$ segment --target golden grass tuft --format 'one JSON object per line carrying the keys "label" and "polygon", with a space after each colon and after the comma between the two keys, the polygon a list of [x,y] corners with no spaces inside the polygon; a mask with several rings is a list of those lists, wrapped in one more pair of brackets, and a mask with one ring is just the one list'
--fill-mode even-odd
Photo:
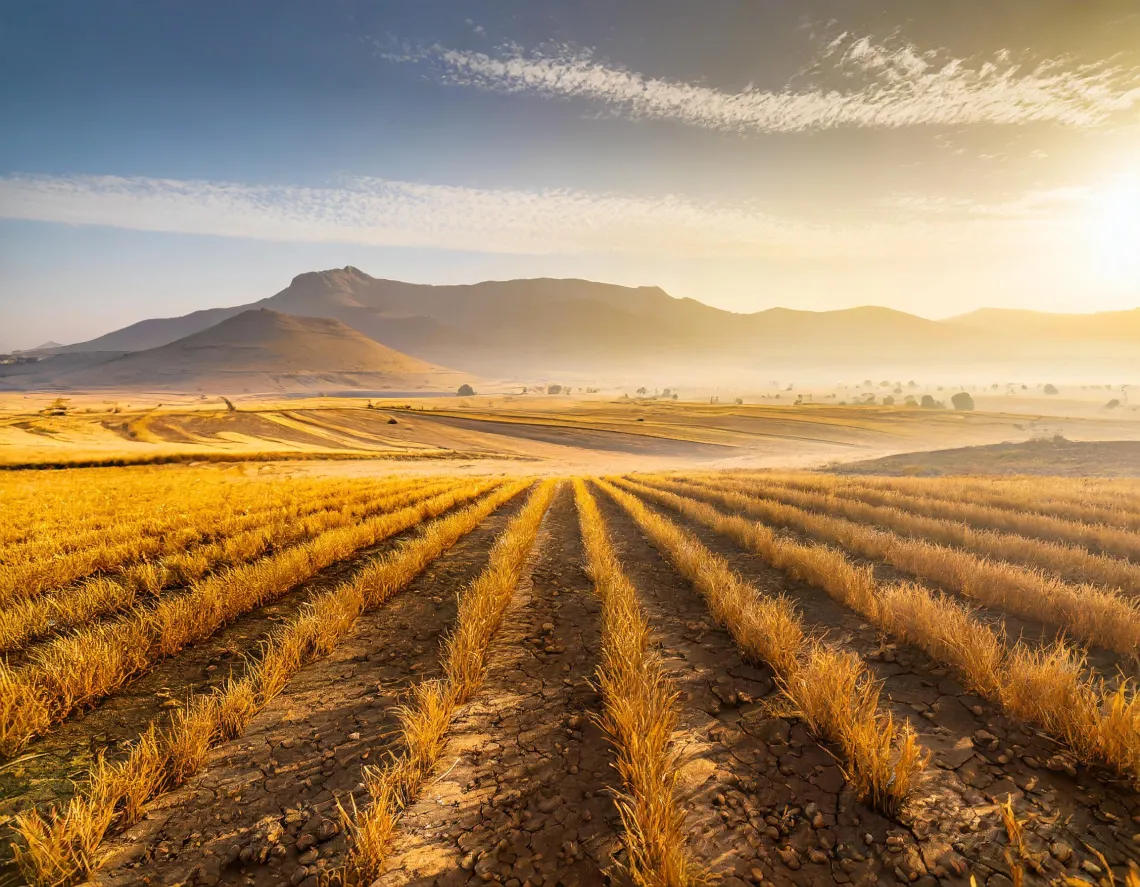
{"label": "golden grass tuft", "polygon": [[36,650],[30,664],[17,670],[0,661],[0,686],[10,686],[14,691],[0,701],[0,753],[11,754],[47,725],[63,719],[77,708],[97,701],[147,669],[152,663],[210,635],[233,618],[274,599],[331,564],[487,491],[498,481],[467,484],[407,506],[406,501],[418,498],[418,492],[391,494],[386,503],[394,508],[364,521],[327,530],[309,541],[248,564],[223,570],[196,584],[183,595],[161,600],[155,608],[132,613],[125,618],[60,637]]}
{"label": "golden grass tuft", "polygon": [[1020,643],[1008,650],[1003,637],[977,620],[960,602],[912,583],[878,586],[868,568],[853,566],[841,552],[817,544],[807,545],[775,535],[769,528],[739,516],[725,514],[704,503],[658,487],[686,487],[661,481],[652,487],[626,480],[621,484],[710,528],[759,554],[775,567],[819,587],[896,638],[923,649],[927,654],[953,668],[975,692],[1002,706],[1010,715],[1032,722],[1066,745],[1085,761],[1102,763],[1126,775],[1140,776],[1140,699],[1126,680],[1113,690],[1103,681],[1087,677],[1084,659],[1063,641],[1038,649]]}
{"label": "golden grass tuft", "polygon": [[33,810],[18,814],[13,825],[19,837],[15,852],[20,871],[31,885],[57,887],[77,882],[96,868],[95,852],[112,825],[124,827],[136,822],[146,801],[183,781],[203,765],[209,747],[242,733],[252,717],[278,694],[291,676],[308,662],[332,650],[351,630],[356,618],[366,610],[379,606],[419,574],[429,563],[531,483],[522,480],[496,490],[478,502],[426,526],[418,536],[401,544],[396,550],[371,562],[347,581],[309,602],[301,613],[271,636],[241,679],[230,679],[220,691],[195,697],[176,715],[170,727],[161,733],[151,725],[123,761],[112,764],[100,759],[77,796],[62,808],[43,813]]}
{"label": "golden grass tuft", "polygon": [[676,793],[680,756],[673,737],[677,724],[676,693],[657,654],[650,648],[650,630],[636,591],[625,574],[609,540],[601,513],[582,479],[575,479],[574,488],[588,571],[601,602],[601,663],[598,670],[598,685],[605,705],[600,723],[615,748],[618,769],[625,790],[617,802],[623,826],[623,841],[629,858],[628,873],[633,883],[642,887],[681,887],[705,883],[708,877],[687,851],[685,813]]}
{"label": "golden grass tuft", "polygon": [[864,557],[883,561],[898,569],[990,606],[1003,609],[1027,618],[1062,627],[1076,638],[1127,656],[1140,656],[1140,602],[1090,585],[1072,585],[1034,570],[976,556],[963,551],[804,509],[783,501],[784,493],[762,485],[743,486],[749,492],[739,492],[732,481],[719,488],[660,479],[654,484],[721,504],[759,520],[841,546]]}
{"label": "golden grass tuft", "polygon": [[926,766],[928,755],[918,747],[908,723],[901,731],[879,704],[879,686],[856,656],[829,649],[805,634],[798,615],[786,597],[767,597],[734,573],[725,560],[709,550],[691,533],[651,510],[626,490],[604,481],[599,484],[624,508],[650,540],[705,597],[716,619],[727,628],[749,659],[767,662],[773,669],[784,696],[815,733],[839,746],[849,781],[863,799],[889,815],[896,815]]}
{"label": "golden grass tuft", "polygon": [[366,808],[340,809],[350,841],[349,854],[340,877],[350,884],[371,884],[382,872],[389,844],[403,810],[413,801],[439,761],[449,728],[459,708],[467,702],[482,683],[489,646],[507,610],[557,486],[556,481],[545,481],[536,489],[521,512],[510,522],[493,547],[487,567],[461,595],[456,623],[443,646],[443,680],[421,682],[400,714],[402,727],[398,753],[382,767],[365,767],[362,777],[372,801]]}

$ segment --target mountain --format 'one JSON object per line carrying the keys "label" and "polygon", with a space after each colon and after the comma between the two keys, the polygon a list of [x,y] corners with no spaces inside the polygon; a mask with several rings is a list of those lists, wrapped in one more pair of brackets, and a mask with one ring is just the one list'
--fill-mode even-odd
{"label": "mountain", "polygon": [[[72,369],[69,364],[81,355],[68,352],[40,362],[54,385],[67,387],[228,392],[254,392],[339,388],[409,390],[451,390],[470,377],[409,356],[377,343],[335,319],[292,316],[264,308],[243,311],[210,327],[158,347],[117,355],[95,365]],[[51,374],[53,360],[63,361],[58,374]]]}
{"label": "mountain", "polygon": [[935,366],[956,371],[968,365],[1001,374],[1028,372],[1027,360],[1046,374],[1067,359],[1091,373],[1135,366],[1140,359],[1140,310],[1097,315],[1058,315],[986,309],[946,321],[933,321],[891,309],[870,306],[819,312],[778,308],[747,314],[728,312],[688,298],[676,299],[658,287],[628,287],[575,279],[532,279],[435,286],[375,278],[350,265],[344,268],[300,274],[278,294],[239,307],[210,309],[175,318],[146,320],[84,343],[63,347],[59,352],[134,351],[158,347],[211,327],[248,310],[265,308],[290,315],[333,318],[372,340],[425,361],[484,376],[542,379],[573,372],[597,377],[673,369],[711,374],[811,369],[825,376],[851,368],[898,367],[900,373]]}
{"label": "mountain", "polygon": [[1140,308],[1090,314],[1069,314],[1037,312],[1026,310],[986,308],[952,318],[947,323],[960,327],[1002,335],[1050,339],[1119,342],[1140,342]]}

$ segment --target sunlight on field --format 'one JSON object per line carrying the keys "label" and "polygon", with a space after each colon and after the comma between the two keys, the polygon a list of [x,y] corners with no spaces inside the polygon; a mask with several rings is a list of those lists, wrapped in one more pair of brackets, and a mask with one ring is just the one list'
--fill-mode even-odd
{"label": "sunlight on field", "polygon": [[[176,881],[195,866],[296,881],[331,870],[353,885],[396,871],[456,869],[454,837],[492,843],[478,812],[510,782],[516,795],[496,801],[510,821],[564,835],[565,822],[545,818],[549,799],[517,775],[552,761],[555,790],[582,803],[574,821],[592,824],[594,861],[622,866],[635,884],[692,883],[726,871],[726,855],[743,852],[766,881],[802,863],[847,859],[865,873],[892,872],[899,859],[941,859],[945,834],[962,835],[952,853],[963,871],[982,870],[988,847],[1009,840],[1012,816],[1028,841],[1067,850],[1009,858],[1009,866],[1059,874],[1087,860],[1125,877],[1134,840],[1127,826],[1101,828],[1095,849],[1080,842],[1100,805],[1129,807],[1140,772],[1140,697],[1130,676],[1140,652],[1140,481],[1081,478],[912,478],[762,470],[656,472],[569,479],[391,473],[374,461],[371,476],[266,475],[245,465],[110,467],[0,474],[0,809],[8,870],[35,885],[78,884],[97,872],[111,884],[130,884],[143,864]],[[219,862],[238,836],[263,835],[264,814],[279,824],[278,851]],[[273,776],[230,794],[202,790],[256,766]],[[107,759],[80,756],[86,776],[71,784],[73,750],[93,739],[114,750]],[[973,786],[984,775],[991,785],[1029,785],[1000,809]],[[194,831],[200,837],[156,858],[151,849]],[[501,856],[490,871],[506,882],[518,868]],[[582,709],[554,691],[582,687]],[[318,836],[320,856],[308,854],[303,835]],[[685,781],[702,758],[703,784]]]}

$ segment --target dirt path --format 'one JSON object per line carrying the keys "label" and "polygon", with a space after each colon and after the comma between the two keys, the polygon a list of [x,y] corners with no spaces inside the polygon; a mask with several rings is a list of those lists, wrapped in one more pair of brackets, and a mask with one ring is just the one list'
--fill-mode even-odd
{"label": "dirt path", "polygon": [[277,885],[291,883],[317,884],[317,874],[343,851],[343,840],[326,843],[336,836],[336,797],[345,798],[359,788],[361,765],[381,759],[398,725],[394,711],[406,690],[421,679],[438,675],[439,640],[455,617],[457,592],[485,566],[493,539],[523,502],[522,497],[499,510],[450,550],[386,606],[360,619],[354,632],[331,656],[301,671],[278,698],[252,720],[245,734],[212,750],[204,770],[184,786],[150,804],[145,819],[107,846],[111,857],[98,882],[117,885],[180,883]]}
{"label": "dirt path", "polygon": [[906,860],[904,874],[949,872],[962,863],[981,881],[1006,886],[1009,866],[1004,856],[1008,843],[997,806],[1010,798],[1026,826],[1030,850],[1038,854],[1048,875],[1076,874],[1080,865],[1101,863],[1083,844],[1087,843],[1101,851],[1122,877],[1128,860],[1140,858],[1140,844],[1131,836],[1140,830],[1140,795],[1106,771],[1077,768],[1047,736],[1005,717],[996,706],[967,692],[945,669],[914,648],[890,644],[871,626],[820,590],[791,581],[753,554],[699,526],[679,520],[714,551],[727,557],[740,574],[762,589],[786,593],[798,607],[807,626],[861,655],[883,684],[883,699],[898,718],[910,718],[921,743],[935,754],[926,783],[903,814],[906,824],[902,849],[897,852],[875,831],[872,848],[889,872],[891,861]]}
{"label": "dirt path", "polygon": [[565,484],[553,503],[537,543],[537,561],[529,582],[520,583],[512,608],[494,646],[484,687],[453,728],[445,773],[408,812],[395,841],[397,849],[382,883],[387,887],[497,883],[541,885],[595,885],[609,883],[608,872],[620,847],[620,820],[611,795],[617,780],[610,746],[590,716],[600,709],[600,699],[591,686],[599,651],[599,604],[582,566],[584,559],[571,487]]}

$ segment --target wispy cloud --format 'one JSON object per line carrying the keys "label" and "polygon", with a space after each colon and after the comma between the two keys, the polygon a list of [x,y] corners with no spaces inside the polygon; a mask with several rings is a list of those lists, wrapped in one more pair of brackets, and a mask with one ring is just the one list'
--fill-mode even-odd
{"label": "wispy cloud", "polygon": [[234,183],[106,176],[24,176],[0,177],[0,217],[80,225],[98,225],[138,230],[284,241],[446,249],[505,254],[614,254],[675,258],[763,257],[826,259],[938,255],[965,242],[982,251],[1041,246],[1042,225],[1054,226],[1065,215],[1056,211],[1083,194],[1075,189],[1035,193],[993,205],[903,193],[866,207],[856,225],[820,224],[772,205],[698,203],[678,195],[655,198],[565,190],[490,190],[374,179],[355,179],[334,187],[258,186]]}
{"label": "wispy cloud", "polygon": [[510,45],[493,54],[451,49],[438,45],[383,50],[382,55],[392,62],[426,65],[440,82],[497,92],[592,100],[634,119],[668,120],[718,130],[744,132],[796,132],[844,127],[895,128],[919,125],[951,126],[1048,122],[1075,127],[1093,127],[1140,104],[1140,69],[1111,64],[1074,64],[1062,59],[1025,63],[1004,52],[982,62],[972,62],[903,43],[884,45],[845,34],[826,46],[811,68],[817,73],[830,73],[851,84],[850,89],[788,86],[777,91],[749,88],[733,93],[704,85],[651,77],[597,60],[592,52],[565,46],[533,51]]}
{"label": "wispy cloud", "polygon": [[243,184],[109,176],[14,176],[0,179],[0,217],[147,230],[291,241],[360,243],[372,245],[429,247],[502,253],[613,253],[701,255],[760,255],[770,251],[795,249],[823,238],[838,246],[860,235],[837,233],[791,218],[776,218],[755,206],[699,204],[676,195],[657,198],[563,190],[489,190],[374,179],[354,179],[336,187],[252,186]]}

